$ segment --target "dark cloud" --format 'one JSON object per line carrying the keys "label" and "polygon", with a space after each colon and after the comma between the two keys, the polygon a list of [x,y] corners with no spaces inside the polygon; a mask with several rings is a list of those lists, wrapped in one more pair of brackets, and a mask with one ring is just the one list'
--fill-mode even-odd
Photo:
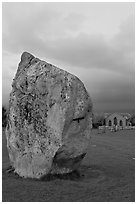
{"label": "dark cloud", "polygon": [[[95,69],[93,68],[101,69],[105,69],[121,71],[129,69],[129,65],[130,61],[127,61],[126,57],[122,51],[118,50],[117,50],[113,47],[109,43],[105,41],[102,35],[95,36],[84,34],[80,34],[80,35],[74,38],[70,38],[58,39],[57,41],[51,42],[51,46],[48,51],[56,58],[63,60],[65,62],[69,63],[78,67],[88,68]],[[131,68],[133,68],[133,66],[131,63]]]}
{"label": "dark cloud", "polygon": [[[103,34],[98,34],[94,35],[91,33],[79,33],[74,36],[68,35],[70,36],[65,35],[67,31],[68,32],[80,26],[80,23],[86,18],[82,15],[77,13],[71,13],[66,16],[62,16],[62,20],[60,20],[60,16],[58,12],[54,12],[50,10],[41,7],[38,12],[35,7],[30,9],[25,10],[25,14],[23,16],[23,9],[18,10],[18,6],[17,9],[19,14],[19,18],[14,17],[12,10],[8,10],[6,17],[10,18],[9,33],[3,36],[3,41],[4,47],[11,50],[15,52],[19,52],[21,50],[29,50],[35,53],[38,49],[40,54],[60,60],[75,66],[79,66],[85,68],[94,68],[114,70],[121,71],[134,69],[134,17],[130,17],[127,21],[121,24],[119,33],[111,40],[106,40]],[[55,19],[57,23],[60,22],[56,28]],[[54,25],[56,29],[54,34]],[[62,36],[61,33],[65,34]]]}
{"label": "dark cloud", "polygon": [[104,111],[108,111],[113,112],[114,110],[116,111],[120,111],[125,112],[125,110],[131,112],[133,112],[135,107],[135,84],[134,80],[132,81],[126,79],[126,78],[123,80],[119,78],[114,78],[114,79],[106,81],[107,82],[102,85],[104,86],[99,86],[99,91],[94,97],[94,103],[95,101],[94,109],[97,110]]}
{"label": "dark cloud", "polygon": [[[70,9],[70,3],[68,11],[66,5],[67,4],[62,4],[62,10],[56,9],[55,3],[48,4],[30,3],[3,3],[3,16],[2,20],[3,24],[3,50],[7,53],[4,57],[5,61],[3,65],[3,69],[5,72],[3,80],[11,81],[17,68],[17,63],[20,61],[19,56],[24,51],[28,51],[40,58],[52,60],[49,62],[57,61],[56,65],[62,64],[62,65],[70,67],[70,73],[74,69],[74,74],[78,75],[85,84],[95,103],[95,109],[98,110],[114,109],[118,108],[118,103],[120,108],[130,108],[134,103],[134,92],[135,58],[135,29],[134,14],[126,17],[125,21],[120,21],[117,31],[109,38],[100,30],[95,33],[86,26],[90,26],[90,22],[94,23],[94,28],[96,23],[103,29],[103,25],[107,29],[106,25],[90,18],[90,9],[88,14],[79,6],[79,10]],[[3,90],[8,90],[5,83],[3,82],[4,86]],[[97,12],[101,12],[102,5],[100,3],[100,8]],[[114,21],[115,18],[114,11],[112,15]],[[5,76],[7,71],[9,71],[9,75]],[[6,63],[8,59],[12,61]],[[101,22],[105,22],[104,18]],[[112,33],[108,28],[108,32]],[[125,103],[125,107],[121,105]],[[64,6],[65,11],[62,11]],[[75,9],[77,8],[75,4]]]}

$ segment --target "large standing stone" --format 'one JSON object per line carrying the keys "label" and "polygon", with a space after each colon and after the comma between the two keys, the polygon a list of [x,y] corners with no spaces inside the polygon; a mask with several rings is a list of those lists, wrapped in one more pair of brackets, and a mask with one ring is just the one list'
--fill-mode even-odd
{"label": "large standing stone", "polygon": [[9,107],[8,124],[6,129],[7,145],[11,165],[15,168],[15,172],[24,177],[39,178],[49,173],[54,174],[59,174],[68,173],[76,169],[79,165],[83,157],[85,156],[90,137],[91,129],[91,116],[92,106],[90,98],[82,82],[75,76],[46,62],[42,61],[28,53],[24,52],[21,57],[18,69],[12,85],[12,91],[10,95]]}

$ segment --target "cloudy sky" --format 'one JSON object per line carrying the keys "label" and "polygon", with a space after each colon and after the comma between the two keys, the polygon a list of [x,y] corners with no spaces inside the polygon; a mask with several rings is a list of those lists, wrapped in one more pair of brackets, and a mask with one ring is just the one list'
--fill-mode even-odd
{"label": "cloudy sky", "polygon": [[3,94],[2,101],[4,105],[8,105],[9,94],[11,90],[11,84],[17,69],[18,64],[20,60],[20,56],[22,52],[27,51],[38,57],[59,67],[79,77],[85,85],[92,99],[95,112],[112,112],[116,111],[121,112],[134,112],[135,84],[135,66],[134,61],[135,50],[134,46],[135,42],[134,37],[135,27],[134,23],[135,12],[134,3],[95,3],[91,2],[85,3],[69,3],[63,2],[61,3],[3,3],[2,14],[2,35],[3,39],[2,52],[3,57],[2,68],[2,75],[3,79],[2,94]]}

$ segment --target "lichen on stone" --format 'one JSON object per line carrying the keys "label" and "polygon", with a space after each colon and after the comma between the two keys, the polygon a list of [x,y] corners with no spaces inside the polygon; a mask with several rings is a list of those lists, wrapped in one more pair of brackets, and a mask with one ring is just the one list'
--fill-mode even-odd
{"label": "lichen on stone", "polygon": [[19,175],[26,178],[28,177],[33,178],[40,178],[45,175],[51,173],[55,174],[59,173],[61,174],[70,172],[77,169],[86,153],[88,144],[90,139],[92,114],[92,105],[91,100],[82,82],[75,76],[65,71],[43,61],[26,52],[22,54],[18,69],[12,84],[12,90],[10,96],[8,122],[6,130],[7,145],[10,161],[12,166]]}

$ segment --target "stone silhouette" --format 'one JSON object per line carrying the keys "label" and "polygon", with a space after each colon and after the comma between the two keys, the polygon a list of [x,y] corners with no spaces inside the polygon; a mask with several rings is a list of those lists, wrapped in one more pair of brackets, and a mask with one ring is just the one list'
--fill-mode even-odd
{"label": "stone silhouette", "polygon": [[91,100],[82,82],[75,76],[46,62],[41,60],[26,52],[24,52],[21,57],[21,61],[19,64],[18,69],[12,84],[12,90],[10,95],[8,119],[8,123],[6,129],[7,146],[11,165],[15,170],[16,173],[22,177],[36,178],[40,178],[45,175],[50,174],[60,174],[69,173],[77,169],[79,166],[86,153],[87,147],[90,139],[92,114],[92,105]]}

